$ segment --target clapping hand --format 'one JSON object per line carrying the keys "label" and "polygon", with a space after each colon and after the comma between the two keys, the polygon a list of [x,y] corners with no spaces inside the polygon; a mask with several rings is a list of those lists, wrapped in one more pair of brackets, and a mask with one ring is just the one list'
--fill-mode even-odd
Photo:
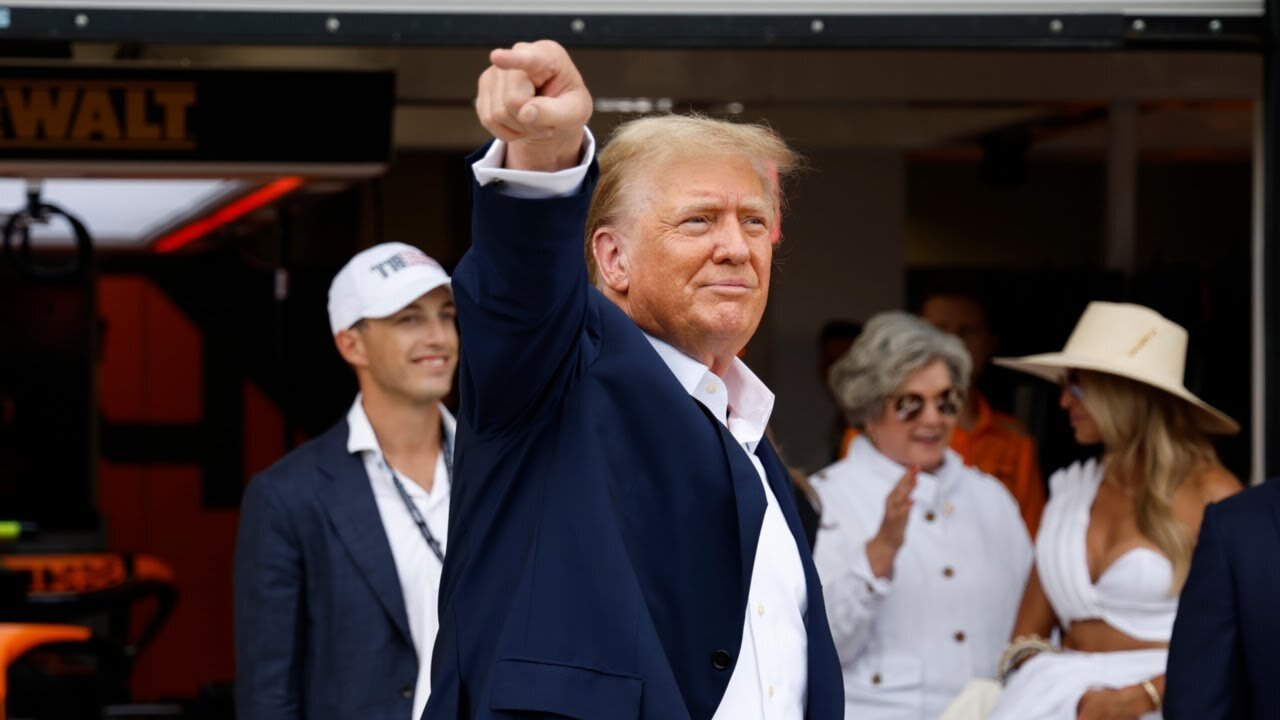
{"label": "clapping hand", "polygon": [[911,466],[886,498],[884,515],[878,533],[867,543],[866,552],[873,571],[878,577],[892,577],[893,561],[905,541],[905,533],[912,506],[911,494],[916,486],[919,467]]}

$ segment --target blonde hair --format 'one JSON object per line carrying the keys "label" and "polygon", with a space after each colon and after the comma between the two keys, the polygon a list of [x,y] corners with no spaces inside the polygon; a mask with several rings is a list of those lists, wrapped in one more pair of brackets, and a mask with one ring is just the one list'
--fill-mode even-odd
{"label": "blonde hair", "polygon": [[1095,422],[1106,450],[1105,469],[1128,487],[1137,484],[1137,524],[1141,533],[1169,558],[1173,567],[1172,593],[1179,593],[1187,575],[1195,540],[1190,530],[1173,515],[1173,497],[1184,482],[1207,469],[1220,464],[1215,450],[1200,426],[1192,406],[1179,398],[1139,382],[1108,374],[1080,371],[1079,378],[1083,403]]}
{"label": "blonde hair", "polygon": [[783,196],[781,185],[802,166],[803,158],[793,150],[770,128],[761,124],[732,123],[696,115],[658,115],[633,120],[618,126],[599,157],[601,172],[588,214],[584,244],[584,254],[590,283],[599,286],[599,274],[594,255],[592,238],[599,228],[628,222],[640,208],[635,207],[638,188],[647,174],[678,159],[703,158],[722,156],[743,157],[750,161],[770,194],[776,211],[781,212]]}

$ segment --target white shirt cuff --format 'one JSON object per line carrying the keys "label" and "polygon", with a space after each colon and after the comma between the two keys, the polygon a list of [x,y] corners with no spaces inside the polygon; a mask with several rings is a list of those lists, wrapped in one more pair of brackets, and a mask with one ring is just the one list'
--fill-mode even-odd
{"label": "white shirt cuff", "polygon": [[502,193],[510,196],[529,199],[540,199],[569,196],[577,192],[583,181],[595,153],[595,140],[589,129],[584,127],[582,159],[579,165],[555,172],[544,172],[508,169],[503,167],[506,147],[504,141],[496,139],[483,157],[473,163],[472,168],[477,182],[482,186],[497,182],[503,183]]}
{"label": "white shirt cuff", "polygon": [[890,579],[878,577],[872,569],[864,547],[861,552],[852,553],[848,567],[849,573],[864,584],[868,595],[877,600],[882,600],[887,597],[892,588],[892,583]]}

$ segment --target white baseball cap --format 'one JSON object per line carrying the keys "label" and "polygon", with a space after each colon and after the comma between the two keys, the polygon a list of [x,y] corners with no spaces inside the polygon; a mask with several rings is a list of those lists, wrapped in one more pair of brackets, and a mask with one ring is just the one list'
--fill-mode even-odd
{"label": "white baseball cap", "polygon": [[397,241],[373,246],[355,255],[334,277],[329,290],[328,310],[331,329],[334,336],[365,318],[383,318],[394,314],[425,294],[439,287],[451,287],[449,276],[438,262],[412,246]]}

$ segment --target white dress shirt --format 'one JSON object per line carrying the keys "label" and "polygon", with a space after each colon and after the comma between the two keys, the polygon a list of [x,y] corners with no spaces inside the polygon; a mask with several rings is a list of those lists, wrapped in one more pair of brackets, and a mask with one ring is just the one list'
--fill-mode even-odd
{"label": "white dress shirt", "polygon": [[[723,379],[711,372],[709,368],[655,337],[646,336],[682,387],[727,428],[760,476],[767,503],[754,560],[741,646],[724,695],[712,720],[802,720],[807,706],[808,654],[805,615],[808,607],[805,577],[798,548],[767,480],[765,470],[755,451],[764,434],[774,403],[774,394],[737,358]],[[503,169],[505,145],[497,139],[483,157],[472,165],[479,184],[501,181],[507,194],[528,198],[562,196],[575,192],[583,180],[595,150],[595,140],[588,129],[585,136],[582,164],[556,173],[538,173]]]}
{"label": "white dress shirt", "polygon": [[[442,564],[428,545],[396,488],[371,424],[363,408],[361,395],[357,396],[347,416],[349,428],[347,451],[361,456],[394,560],[412,637],[418,660],[418,669],[411,720],[419,720],[429,695],[432,652],[439,625],[437,602]],[[417,507],[429,529],[446,552],[450,489],[450,479],[445,453],[452,453],[456,421],[442,404],[440,409],[444,434],[441,453],[438,457],[431,492],[427,491],[403,473],[397,473],[406,492]]]}
{"label": "white dress shirt", "polygon": [[829,621],[844,675],[847,717],[862,720],[934,720],[970,678],[994,676],[998,656],[1007,644],[1032,562],[1031,542],[1015,501],[1000,482],[963,463],[961,457],[948,449],[943,464],[933,473],[919,472],[903,546],[896,556],[891,580],[873,574],[864,547],[880,528],[886,497],[907,470],[880,453],[863,434],[856,438],[847,457],[813,476],[812,483],[823,504],[822,521],[815,545],[815,560],[823,585]]}
{"label": "white dress shirt", "polygon": [[722,380],[707,367],[664,342],[646,334],[648,340],[685,390],[725,425],[751,462],[763,484],[767,505],[758,541],[749,592],[741,647],[728,686],[712,720],[743,720],[752,718],[803,719],[807,702],[807,595],[803,567],[795,540],[772,492],[763,465],[754,451],[763,437],[774,403],[774,394],[736,357]]}

